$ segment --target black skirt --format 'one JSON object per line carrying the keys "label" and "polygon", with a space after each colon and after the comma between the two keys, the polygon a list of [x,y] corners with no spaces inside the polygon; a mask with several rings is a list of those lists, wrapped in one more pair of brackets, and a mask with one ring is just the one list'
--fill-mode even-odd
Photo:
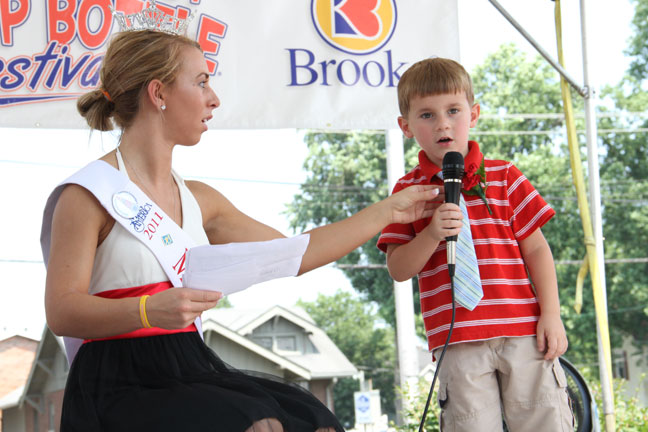
{"label": "black skirt", "polygon": [[196,332],[183,333],[137,338],[94,341],[83,345],[74,360],[68,376],[63,403],[61,432],[191,431],[208,431],[243,432],[258,420],[272,417],[279,420],[286,432],[312,432],[321,427],[332,427],[337,431],[344,430],[331,411],[309,392],[299,386],[268,375],[245,373],[225,364],[202,340]]}

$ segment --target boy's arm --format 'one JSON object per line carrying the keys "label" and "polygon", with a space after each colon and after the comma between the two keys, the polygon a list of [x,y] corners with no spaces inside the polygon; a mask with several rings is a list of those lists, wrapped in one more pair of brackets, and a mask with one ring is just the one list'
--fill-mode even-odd
{"label": "boy's arm", "polygon": [[564,327],[560,317],[560,307],[558,293],[557,280],[552,253],[547,242],[539,228],[529,236],[520,242],[521,253],[527,267],[538,298],[541,313],[537,326],[537,347],[540,352],[545,352],[545,360],[551,360],[563,354],[567,349],[568,343]]}
{"label": "boy's arm", "polygon": [[440,241],[449,236],[458,235],[462,226],[462,213],[460,207],[454,204],[448,203],[439,206],[435,211],[430,223],[409,242],[401,245],[391,244],[387,246],[387,264],[390,275],[395,281],[405,281],[419,273],[436,249]]}

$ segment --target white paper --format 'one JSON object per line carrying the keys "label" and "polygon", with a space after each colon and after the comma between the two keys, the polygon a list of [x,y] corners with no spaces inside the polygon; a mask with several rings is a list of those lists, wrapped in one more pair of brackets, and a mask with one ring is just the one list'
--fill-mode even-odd
{"label": "white paper", "polygon": [[284,277],[296,276],[310,239],[308,233],[294,237],[258,242],[231,243],[223,245],[205,245],[192,248],[187,251],[185,272],[183,276],[183,287],[223,292],[226,295],[243,290],[255,284],[274,279]]}

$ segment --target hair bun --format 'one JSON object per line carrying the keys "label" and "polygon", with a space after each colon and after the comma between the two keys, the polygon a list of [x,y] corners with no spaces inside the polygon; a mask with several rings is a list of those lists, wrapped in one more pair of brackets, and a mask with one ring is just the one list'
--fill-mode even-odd
{"label": "hair bun", "polygon": [[106,97],[101,89],[96,89],[81,95],[77,101],[77,110],[86,120],[89,126],[93,129],[104,131],[108,131],[114,128],[111,118],[115,108],[115,104]]}

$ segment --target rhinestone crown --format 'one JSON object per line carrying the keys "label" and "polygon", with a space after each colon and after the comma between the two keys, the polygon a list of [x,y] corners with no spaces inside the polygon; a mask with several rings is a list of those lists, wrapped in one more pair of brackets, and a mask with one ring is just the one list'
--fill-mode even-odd
{"label": "rhinestone crown", "polygon": [[150,0],[150,5],[139,12],[127,15],[117,11],[111,5],[110,8],[114,18],[120,27],[120,31],[154,30],[172,34],[181,35],[185,34],[187,28],[194,15],[194,11],[189,15],[187,19],[180,19],[168,14],[157,8],[155,0]]}

